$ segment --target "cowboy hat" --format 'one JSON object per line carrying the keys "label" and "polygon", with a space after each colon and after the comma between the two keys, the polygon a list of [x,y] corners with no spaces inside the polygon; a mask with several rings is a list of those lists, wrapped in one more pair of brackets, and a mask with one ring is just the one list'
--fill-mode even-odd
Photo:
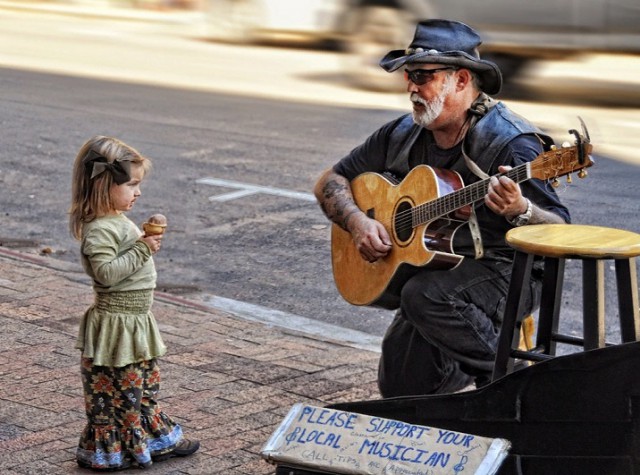
{"label": "cowboy hat", "polygon": [[418,23],[413,40],[409,47],[404,50],[394,50],[388,53],[380,62],[380,66],[388,72],[393,72],[406,64],[413,63],[442,64],[456,66],[474,71],[479,77],[481,82],[481,89],[488,94],[496,94],[500,91],[502,84],[502,75],[497,65],[490,61],[480,59],[478,48],[482,41],[477,33],[470,27],[462,22],[438,19],[432,19]]}

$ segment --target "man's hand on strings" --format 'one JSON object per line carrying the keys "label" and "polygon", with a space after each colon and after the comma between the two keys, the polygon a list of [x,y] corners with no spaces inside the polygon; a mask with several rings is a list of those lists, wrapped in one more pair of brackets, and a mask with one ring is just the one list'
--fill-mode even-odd
{"label": "man's hand on strings", "polygon": [[[509,218],[513,218],[526,212],[528,203],[522,194],[520,187],[516,182],[505,176],[496,177],[492,176],[489,181],[488,190],[484,200],[485,204],[494,212],[499,215]],[[500,166],[499,170],[502,174],[508,171],[513,167],[507,166]]]}

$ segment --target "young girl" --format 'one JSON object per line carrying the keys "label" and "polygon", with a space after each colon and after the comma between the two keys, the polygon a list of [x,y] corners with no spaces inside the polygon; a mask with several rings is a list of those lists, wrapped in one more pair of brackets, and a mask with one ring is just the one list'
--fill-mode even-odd
{"label": "young girl", "polygon": [[76,347],[82,350],[81,370],[88,423],[81,436],[77,453],[77,462],[82,467],[102,471],[112,471],[134,467],[147,468],[154,461],[193,454],[199,447],[199,442],[183,439],[182,428],[161,411],[156,401],[160,384],[160,372],[156,359],[167,351],[150,308],[156,281],[156,273],[152,257],[161,247],[161,236],[145,236],[124,213],[131,210],[140,193],[140,184],[151,165],[150,160],[117,139],[97,135],[85,143],[79,151],[74,164],[70,218],[70,231],[81,243],[81,259],[85,271],[92,279],[96,299],[82,319]]}

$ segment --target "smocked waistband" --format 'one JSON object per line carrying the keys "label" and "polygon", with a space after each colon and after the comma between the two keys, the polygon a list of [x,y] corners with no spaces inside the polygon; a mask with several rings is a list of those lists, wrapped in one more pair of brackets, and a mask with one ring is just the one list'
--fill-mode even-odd
{"label": "smocked waistband", "polygon": [[122,313],[131,313],[138,314],[148,312],[151,307],[153,300],[153,290],[150,289],[146,290],[140,290],[106,293],[95,293],[95,305],[98,310]]}

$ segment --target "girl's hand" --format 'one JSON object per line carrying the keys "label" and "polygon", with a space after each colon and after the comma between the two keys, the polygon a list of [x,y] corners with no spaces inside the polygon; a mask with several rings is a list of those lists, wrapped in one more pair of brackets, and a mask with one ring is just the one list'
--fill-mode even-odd
{"label": "girl's hand", "polygon": [[144,235],[139,239],[147,244],[153,254],[157,253],[160,249],[163,235],[152,235],[148,236]]}

